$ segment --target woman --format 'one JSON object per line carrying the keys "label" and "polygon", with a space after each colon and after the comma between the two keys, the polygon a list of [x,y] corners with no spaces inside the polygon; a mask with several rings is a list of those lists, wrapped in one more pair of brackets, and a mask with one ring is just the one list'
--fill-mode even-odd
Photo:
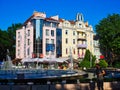
{"label": "woman", "polygon": [[103,88],[103,84],[104,80],[103,82],[104,77],[103,77],[105,73],[104,69],[103,71],[99,64],[96,64],[96,69],[95,73],[97,76],[97,84],[98,90],[104,90]]}

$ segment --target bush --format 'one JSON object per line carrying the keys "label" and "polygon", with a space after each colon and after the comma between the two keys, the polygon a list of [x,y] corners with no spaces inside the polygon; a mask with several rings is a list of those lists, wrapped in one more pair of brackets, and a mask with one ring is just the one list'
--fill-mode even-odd
{"label": "bush", "polygon": [[113,67],[118,68],[120,68],[120,61],[119,63],[118,61],[114,63]]}
{"label": "bush", "polygon": [[100,62],[99,63],[102,68],[105,68],[109,65],[108,64],[105,60],[100,60]]}

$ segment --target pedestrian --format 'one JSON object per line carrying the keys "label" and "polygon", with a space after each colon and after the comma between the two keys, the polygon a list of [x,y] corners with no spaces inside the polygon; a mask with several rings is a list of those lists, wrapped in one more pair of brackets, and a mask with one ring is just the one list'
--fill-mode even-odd
{"label": "pedestrian", "polygon": [[103,85],[105,72],[100,66],[101,65],[97,64],[96,65],[95,75],[97,75],[97,84],[98,90],[104,90]]}

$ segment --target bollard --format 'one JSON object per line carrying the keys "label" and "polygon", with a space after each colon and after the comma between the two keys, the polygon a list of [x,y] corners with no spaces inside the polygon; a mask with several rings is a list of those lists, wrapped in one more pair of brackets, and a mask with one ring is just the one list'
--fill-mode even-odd
{"label": "bollard", "polygon": [[49,81],[47,81],[48,89],[49,90],[50,90],[50,86],[51,82]]}
{"label": "bollard", "polygon": [[91,80],[90,79],[89,87],[90,85],[90,90],[95,90],[95,82]]}
{"label": "bollard", "polygon": [[81,83],[80,82],[78,78],[77,80],[77,84]]}
{"label": "bollard", "polygon": [[64,80],[63,79],[62,84],[66,84],[66,80]]}
{"label": "bollard", "polygon": [[30,90],[32,90],[32,85],[35,83],[31,82],[27,82],[27,83],[30,87]]}

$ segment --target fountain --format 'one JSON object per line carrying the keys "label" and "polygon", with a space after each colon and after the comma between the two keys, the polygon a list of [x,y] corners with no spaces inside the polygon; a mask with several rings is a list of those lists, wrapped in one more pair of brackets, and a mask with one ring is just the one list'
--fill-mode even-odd
{"label": "fountain", "polygon": [[43,68],[39,69],[41,68],[38,69],[34,68],[25,68],[19,69],[21,68],[14,68],[13,70],[13,65],[11,59],[9,55],[9,50],[7,49],[6,61],[5,61],[3,65],[3,69],[0,70],[0,81],[1,83],[9,81],[9,80],[14,82],[17,83],[24,83],[22,82],[26,83],[30,81],[35,82],[33,83],[38,82],[45,82],[45,81],[47,82],[49,80],[61,80],[59,81],[64,80],[70,80],[72,78],[73,80],[73,78],[77,80],[77,79],[81,77],[83,78],[88,76],[89,75],[85,72],[81,71],[77,72],[78,71],[73,70],[73,66],[72,53],[70,57],[71,61],[71,66],[70,70],[66,70],[54,69],[47,69],[47,70]]}
{"label": "fountain", "polygon": [[71,48],[70,49],[70,71],[67,73],[74,73],[73,68],[73,60]]}
{"label": "fountain", "polygon": [[6,61],[3,62],[3,67],[1,68],[8,70],[9,69],[10,71],[13,67],[12,60],[11,62],[11,57],[9,55],[9,50],[7,49]]}

